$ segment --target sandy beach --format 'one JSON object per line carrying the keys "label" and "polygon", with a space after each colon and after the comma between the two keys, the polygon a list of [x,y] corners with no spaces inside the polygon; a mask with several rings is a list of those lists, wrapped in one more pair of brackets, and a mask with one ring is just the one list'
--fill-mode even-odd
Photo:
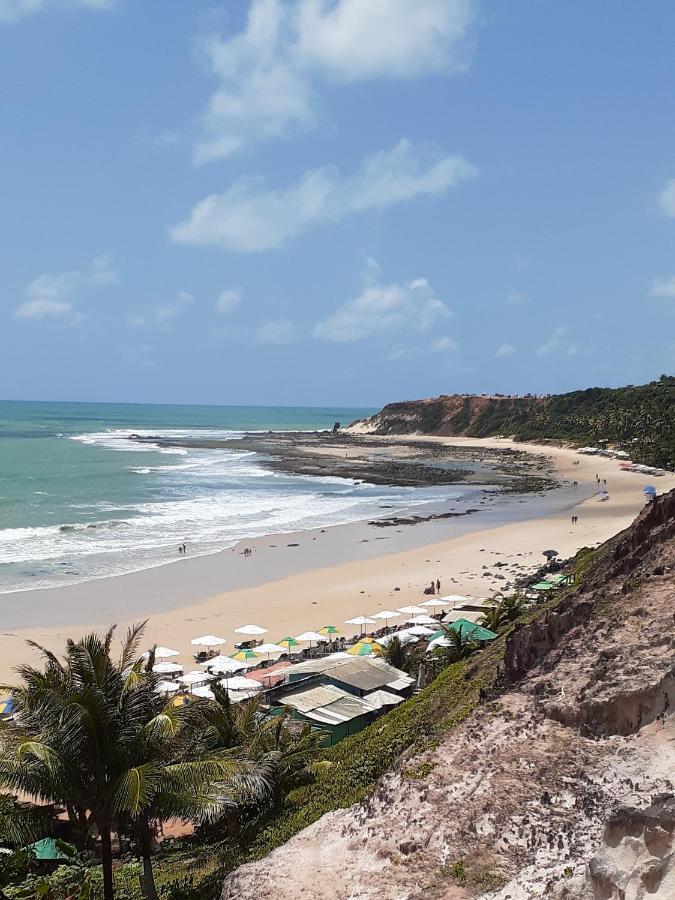
{"label": "sandy beach", "polygon": [[[35,653],[25,643],[28,638],[59,652],[66,638],[114,623],[122,627],[148,617],[148,643],[166,644],[181,651],[180,662],[191,667],[190,638],[210,632],[228,639],[223,651],[234,652],[234,627],[252,622],[267,628],[270,641],[332,623],[347,633],[357,630],[343,624],[346,618],[419,602],[425,585],[439,577],[443,594],[458,593],[487,598],[511,579],[541,566],[543,549],[553,548],[566,558],[583,546],[595,546],[627,526],[644,504],[645,475],[620,470],[618,460],[583,456],[568,448],[518,444],[505,439],[427,438],[453,446],[513,447],[549,457],[563,485],[545,495],[516,495],[508,501],[486,498],[476,515],[425,522],[412,527],[380,528],[366,523],[266,537],[244,543],[254,551],[250,558],[243,557],[243,544],[217,554],[185,559],[144,571],[58,588],[1,595],[3,631],[0,635],[0,681],[11,684],[15,665],[35,660]],[[675,475],[669,473],[654,482],[660,494],[675,486]],[[597,500],[596,474],[607,480],[608,502]],[[571,524],[572,509],[579,519],[576,525]]]}

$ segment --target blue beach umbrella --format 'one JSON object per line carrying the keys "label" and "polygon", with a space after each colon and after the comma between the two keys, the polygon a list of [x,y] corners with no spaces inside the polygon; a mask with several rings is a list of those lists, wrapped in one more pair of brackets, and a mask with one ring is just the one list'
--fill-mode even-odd
{"label": "blue beach umbrella", "polygon": [[651,495],[656,494],[656,489],[655,487],[651,485],[647,485],[644,489],[644,493],[646,494],[650,494]]}

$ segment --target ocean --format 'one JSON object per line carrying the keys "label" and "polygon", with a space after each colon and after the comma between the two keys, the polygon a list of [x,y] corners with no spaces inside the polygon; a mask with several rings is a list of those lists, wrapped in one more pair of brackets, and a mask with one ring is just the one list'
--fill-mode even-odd
{"label": "ocean", "polygon": [[458,491],[447,488],[407,488],[369,485],[344,479],[286,475],[265,469],[256,453],[228,450],[167,448],[127,440],[132,433],[170,438],[195,437],[225,439],[241,436],[246,431],[330,429],[337,419],[344,424],[375,411],[366,409],[265,407],[230,407],[73,403],[0,402],[0,593],[69,584],[103,576],[135,571],[175,560],[179,544],[186,542],[191,555],[212,553],[257,536],[346,523],[382,515],[402,511],[416,505],[459,496]]}

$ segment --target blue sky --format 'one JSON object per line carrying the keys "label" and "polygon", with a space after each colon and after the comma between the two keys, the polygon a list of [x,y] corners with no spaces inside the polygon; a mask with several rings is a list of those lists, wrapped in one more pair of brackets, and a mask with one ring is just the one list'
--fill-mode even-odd
{"label": "blue sky", "polygon": [[377,405],[392,400],[464,391],[543,392],[645,381],[675,369],[675,6],[668,0],[640,4],[577,0],[227,0],[0,0],[0,330],[0,398],[224,403]]}

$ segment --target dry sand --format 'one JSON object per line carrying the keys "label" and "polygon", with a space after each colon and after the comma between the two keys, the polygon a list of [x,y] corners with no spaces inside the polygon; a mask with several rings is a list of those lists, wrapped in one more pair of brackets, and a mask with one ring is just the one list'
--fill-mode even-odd
{"label": "dry sand", "polygon": [[[179,649],[185,668],[192,667],[190,638],[211,632],[228,639],[222,652],[233,652],[235,626],[252,622],[267,628],[272,641],[331,623],[348,633],[358,630],[342,624],[348,618],[423,601],[423,587],[437,577],[442,581],[442,594],[457,593],[483,598],[503,586],[497,574],[509,579],[543,564],[542,550],[552,548],[567,558],[581,547],[598,544],[627,526],[644,504],[643,488],[650,479],[643,475],[621,471],[616,460],[582,456],[567,448],[517,444],[505,439],[427,438],[453,445],[512,447],[550,456],[561,479],[579,481],[578,488],[564,487],[563,502],[549,513],[539,497],[517,498],[525,509],[542,509],[541,516],[485,529],[489,516],[447,520],[401,529],[377,529],[371,526],[339,526],[319,532],[303,532],[296,536],[276,536],[245,542],[255,550],[252,559],[243,559],[240,546],[220,554],[190,559],[138,573],[55,589],[1,595],[5,631],[0,636],[0,682],[11,683],[13,666],[37,658],[24,642],[30,638],[58,652],[67,638],[115,622],[122,626],[150,615],[147,640]],[[610,500],[602,503],[596,498],[596,473],[606,479]],[[653,481],[661,494],[675,486],[675,475],[670,473]],[[218,593],[219,586],[226,582],[232,589]],[[572,527],[571,509],[580,521]],[[288,543],[302,545],[287,551]],[[509,564],[495,569],[497,561]]]}

